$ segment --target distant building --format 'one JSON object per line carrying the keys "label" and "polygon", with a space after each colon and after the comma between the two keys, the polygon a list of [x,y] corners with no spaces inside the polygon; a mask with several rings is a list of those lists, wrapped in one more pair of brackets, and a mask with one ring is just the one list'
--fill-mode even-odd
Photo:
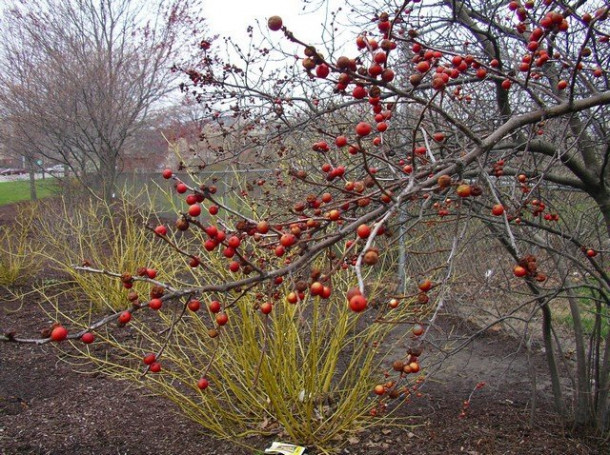
{"label": "distant building", "polygon": [[125,151],[120,158],[119,167],[121,172],[130,173],[151,173],[158,172],[163,165],[167,152],[167,143],[163,137],[162,130],[151,128],[142,131],[134,138],[131,140],[131,144],[127,147],[125,147]]}
{"label": "distant building", "polygon": [[264,144],[263,128],[255,122],[244,122],[243,124],[233,119],[218,118],[213,120],[197,121],[177,121],[161,127],[151,128],[142,131],[133,139],[121,157],[121,172],[130,173],[153,173],[168,168],[178,171],[187,169],[193,172],[206,169],[210,165],[220,162],[227,166],[257,162],[260,157],[250,147]]}

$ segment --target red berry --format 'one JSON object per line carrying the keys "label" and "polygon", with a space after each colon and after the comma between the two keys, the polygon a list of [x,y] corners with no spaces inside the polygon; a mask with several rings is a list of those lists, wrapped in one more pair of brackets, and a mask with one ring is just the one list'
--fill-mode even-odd
{"label": "red berry", "polygon": [[437,142],[443,142],[445,139],[445,134],[441,132],[437,132],[433,134],[433,139]]}
{"label": "red berry", "polygon": [[149,370],[153,373],[157,373],[161,371],[161,364],[158,362],[154,362],[149,366]]}
{"label": "red berry", "polygon": [[412,329],[412,331],[413,335],[417,336],[421,336],[424,332],[424,327],[419,324],[415,324]]}
{"label": "red berry", "polygon": [[492,214],[495,216],[499,216],[503,214],[504,212],[504,208],[501,204],[497,204],[492,207]]}
{"label": "red berry", "polygon": [[357,231],[357,235],[362,239],[368,238],[369,237],[371,233],[371,229],[366,224],[362,224],[358,226]]}
{"label": "red berry", "polygon": [[519,277],[523,277],[527,275],[527,270],[523,267],[518,265],[514,267],[513,272],[515,276]]}
{"label": "red berry", "polygon": [[204,377],[203,377],[199,379],[197,383],[197,387],[201,390],[205,390],[209,385],[209,381]]}
{"label": "red berry", "polygon": [[386,62],[387,57],[385,52],[378,52],[374,54],[373,59],[377,64],[382,64]]}
{"label": "red berry", "polygon": [[218,233],[218,230],[216,226],[211,225],[205,228],[205,230],[206,234],[210,237],[216,237]]}
{"label": "red berry", "polygon": [[352,96],[356,99],[362,99],[366,97],[367,95],[367,90],[362,86],[358,85],[353,89]]}
{"label": "red berry", "polygon": [[369,75],[375,78],[380,75],[383,71],[383,68],[378,64],[373,64],[368,70]]}
{"label": "red berry", "polygon": [[164,179],[169,179],[173,176],[173,172],[169,169],[165,169],[164,171],[163,169],[162,175]]}
{"label": "red berry", "polygon": [[127,324],[131,319],[131,313],[128,311],[124,311],[119,314],[118,321],[122,324]]}
{"label": "red berry", "polygon": [[268,28],[273,31],[277,31],[280,30],[283,24],[282,18],[279,16],[275,15],[268,18]]}
{"label": "red berry", "polygon": [[90,332],[85,332],[81,337],[81,341],[86,344],[91,344],[95,340],[95,336],[94,334]]}
{"label": "red berry", "polygon": [[160,309],[162,307],[163,303],[161,299],[155,298],[153,299],[151,299],[148,304],[149,308],[156,311]]}
{"label": "red berry", "polygon": [[421,73],[426,73],[430,68],[430,64],[426,61],[421,61],[423,62],[419,62],[416,66],[417,71]]}
{"label": "red berry", "polygon": [[322,292],[320,293],[320,297],[324,299],[327,299],[331,297],[332,291],[330,287],[326,286],[324,286]]}
{"label": "red berry", "polygon": [[188,301],[188,308],[190,311],[197,312],[200,308],[200,301],[195,299]]}
{"label": "red berry", "polygon": [[312,296],[316,296],[321,294],[323,290],[323,285],[319,282],[315,281],[317,282],[312,283],[310,287],[310,292]]}
{"label": "red berry", "polygon": [[267,302],[264,303],[260,305],[260,312],[266,315],[270,313],[271,313],[273,307],[271,303]]}
{"label": "red berry", "polygon": [[178,183],[176,186],[176,191],[181,194],[185,193],[188,189],[186,185],[183,183]]}
{"label": "red berry", "polygon": [[320,78],[325,78],[329,75],[330,71],[330,68],[325,64],[321,64],[316,67],[316,76]]}
{"label": "red berry", "polygon": [[373,390],[376,395],[380,396],[384,395],[386,391],[384,386],[380,384],[374,387],[374,390]]}
{"label": "red berry", "polygon": [[260,221],[257,225],[257,231],[261,234],[265,234],[269,232],[270,227],[268,222],[266,221]]}
{"label": "red berry", "polygon": [[53,341],[59,342],[62,341],[66,339],[68,335],[68,331],[62,326],[58,326],[52,329],[50,337]]}
{"label": "red berry", "polygon": [[190,206],[188,212],[190,216],[195,217],[199,216],[201,213],[201,206],[197,204],[194,204]]}
{"label": "red berry", "polygon": [[210,239],[209,239],[204,242],[204,247],[206,250],[207,251],[212,251],[216,248],[218,244],[214,240]]}
{"label": "red berry", "polygon": [[354,295],[349,301],[349,307],[352,311],[357,312],[361,312],[365,310],[367,306],[367,302],[366,298],[361,295]]}
{"label": "red berry", "polygon": [[215,313],[219,313],[221,309],[221,305],[219,301],[211,301],[209,304],[208,309],[209,307],[210,312]]}
{"label": "red berry", "polygon": [[338,136],[335,141],[335,144],[339,147],[343,147],[347,145],[347,138],[344,136]]}
{"label": "red berry", "polygon": [[157,275],[157,271],[155,269],[147,268],[146,270],[146,274],[149,279],[155,279]]}
{"label": "red berry", "polygon": [[165,226],[161,225],[158,225],[154,230],[157,235],[161,236],[165,236],[167,233],[167,229]]}
{"label": "red berry", "polygon": [[365,122],[361,122],[357,124],[356,129],[356,133],[360,136],[366,136],[370,134],[372,130],[372,129],[371,125]]}
{"label": "red berry", "polygon": [[289,247],[296,243],[296,237],[292,234],[283,234],[280,238],[280,242],[281,246],[285,247]]}
{"label": "red berry", "polygon": [[156,361],[156,356],[154,353],[150,353],[145,356],[144,356],[142,360],[144,364],[149,365],[150,365]]}
{"label": "red berry", "polygon": [[430,290],[432,287],[432,283],[430,280],[426,279],[418,285],[418,287],[422,292],[426,292]]}
{"label": "red berry", "polygon": [[465,198],[469,197],[471,194],[471,189],[470,185],[466,184],[461,184],[457,186],[456,192],[460,197]]}
{"label": "red berry", "polygon": [[381,76],[383,81],[387,82],[391,82],[394,78],[395,77],[395,73],[392,69],[388,68],[387,68],[382,72]]}

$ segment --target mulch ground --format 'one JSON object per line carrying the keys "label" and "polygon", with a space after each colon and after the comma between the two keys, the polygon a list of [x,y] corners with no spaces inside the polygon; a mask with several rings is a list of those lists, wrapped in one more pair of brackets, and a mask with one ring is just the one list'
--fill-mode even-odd
{"label": "mulch ground", "polygon": [[[173,404],[148,394],[144,387],[111,379],[103,375],[78,373],[67,363],[58,358],[58,353],[51,345],[39,346],[0,342],[0,454],[107,455],[127,454],[242,455],[262,452],[274,439],[252,438],[245,441],[251,448],[244,448],[234,441],[220,441],[203,432],[199,426],[177,413]],[[470,347],[446,359],[441,370],[421,388],[421,394],[401,410],[403,416],[409,415],[414,426],[406,428],[382,428],[362,433],[352,439],[339,453],[355,455],[422,454],[610,454],[610,447],[594,437],[575,434],[556,417],[551,407],[543,357],[540,352],[528,359],[520,350],[519,343],[499,331],[491,331],[473,339]],[[36,336],[50,321],[35,301],[25,301],[20,307],[5,302],[0,291],[0,332],[16,326],[20,334]],[[472,329],[450,318],[442,318],[435,336],[467,336]],[[460,417],[463,405],[477,383],[483,381],[487,385],[474,393],[466,417]],[[532,395],[529,378],[536,373],[536,408],[532,419],[531,411]],[[0,223],[11,222],[11,208],[0,208]],[[436,359],[421,357],[424,369],[428,363],[431,371]]]}
{"label": "mulch ground", "polygon": [[[202,432],[196,424],[175,413],[175,406],[158,397],[150,396],[143,387],[110,379],[102,375],[77,373],[69,364],[59,359],[53,347],[0,343],[0,454],[149,454],[153,453],[213,455],[218,454],[250,454],[269,446],[272,439],[254,438],[244,441],[254,449],[241,448],[235,441],[220,441]],[[448,359],[436,380],[427,382],[421,390],[421,395],[404,408],[403,415],[413,415],[413,427],[402,429],[384,428],[359,434],[339,453],[356,455],[406,454],[416,452],[427,454],[601,454],[607,451],[596,439],[572,435],[552,413],[545,390],[541,390],[532,426],[530,426],[530,384],[519,358],[506,360],[513,348],[501,334],[491,334],[475,339],[473,348]],[[14,313],[12,305],[2,304],[2,327],[20,327],[20,332],[35,335],[50,322],[36,304],[28,304]],[[486,386],[474,393],[466,417],[460,418],[463,403],[478,381],[486,381]]]}

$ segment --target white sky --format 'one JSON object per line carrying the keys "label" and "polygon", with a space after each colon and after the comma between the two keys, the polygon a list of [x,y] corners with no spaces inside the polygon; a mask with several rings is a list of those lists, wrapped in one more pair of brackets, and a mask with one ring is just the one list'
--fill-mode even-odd
{"label": "white sky", "polygon": [[[211,34],[230,36],[238,43],[242,44],[246,42],[246,27],[253,25],[257,31],[256,18],[260,23],[261,27],[266,27],[267,20],[270,16],[279,15],[283,20],[283,24],[300,39],[312,44],[319,44],[321,40],[321,29],[320,24],[328,22],[330,9],[335,10],[339,6],[345,6],[345,1],[335,0],[324,1],[320,0],[312,0],[304,14],[302,0],[206,0],[203,5],[203,10]],[[283,33],[276,32],[270,36],[274,38],[276,34],[278,40],[283,39]],[[314,6],[319,5],[323,3],[322,7],[317,9],[314,13],[310,12]]]}

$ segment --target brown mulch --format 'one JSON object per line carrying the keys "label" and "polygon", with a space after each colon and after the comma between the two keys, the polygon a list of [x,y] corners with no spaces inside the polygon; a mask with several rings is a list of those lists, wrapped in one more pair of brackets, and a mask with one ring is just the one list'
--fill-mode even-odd
{"label": "brown mulch", "polygon": [[[244,442],[253,448],[243,448],[235,442],[218,440],[184,417],[176,414],[174,404],[148,394],[144,387],[111,379],[102,375],[78,373],[67,363],[58,359],[58,353],[51,345],[39,346],[0,342],[0,454],[106,455],[131,454],[237,455],[259,453],[271,444],[272,438],[251,438]],[[490,331],[473,339],[470,347],[447,359],[438,374],[421,388],[421,395],[402,409],[401,414],[415,416],[411,421],[415,426],[407,428],[381,428],[363,433],[352,439],[339,453],[355,455],[428,454],[610,454],[610,448],[591,436],[573,434],[554,414],[549,400],[548,379],[545,373],[543,355],[539,353],[528,363],[517,342],[500,331]],[[17,326],[20,334],[35,336],[51,322],[34,301],[25,301],[20,308],[5,302],[0,291],[0,332]],[[468,334],[471,329],[450,318],[440,320],[437,336],[445,334]],[[463,403],[480,380],[487,384],[474,393],[466,416],[460,419]],[[530,376],[536,371],[537,404],[532,420]],[[11,209],[0,208],[0,224],[11,219]],[[432,368],[435,359],[423,356],[422,365]]]}
{"label": "brown mulch", "polygon": [[[230,441],[220,441],[202,432],[196,424],[175,413],[173,404],[149,395],[143,387],[110,379],[102,375],[76,373],[66,362],[59,360],[53,347],[0,343],[0,454],[129,454],[173,453],[205,455],[257,453],[252,449],[246,449]],[[511,346],[503,335],[494,333],[475,339],[473,348],[448,359],[437,381],[429,381],[421,390],[421,395],[404,408],[403,414],[418,416],[411,419],[415,427],[403,429],[383,428],[358,435],[340,453],[357,455],[406,454],[415,451],[427,454],[587,454],[606,453],[595,439],[570,435],[553,413],[544,390],[539,393],[539,403],[534,416],[534,425],[530,427],[530,396],[529,381],[520,355],[510,361]],[[50,322],[35,303],[26,304],[17,312],[5,311],[15,309],[3,302],[0,312],[0,329],[19,326],[20,332],[35,335]],[[478,381],[486,381],[485,387],[475,392],[465,418],[459,418],[463,403]],[[250,438],[246,443],[261,450],[270,445],[270,438]],[[454,323],[448,319],[442,322],[447,325]]]}

